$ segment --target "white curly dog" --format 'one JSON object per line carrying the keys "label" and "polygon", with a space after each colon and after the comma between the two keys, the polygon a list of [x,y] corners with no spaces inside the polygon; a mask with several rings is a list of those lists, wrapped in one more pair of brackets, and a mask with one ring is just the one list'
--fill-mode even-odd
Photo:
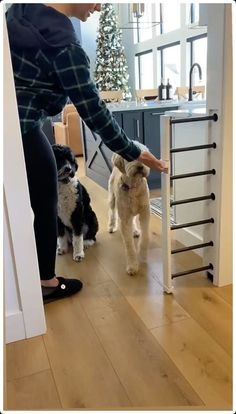
{"label": "white curly dog", "polygon": [[[113,154],[112,161],[114,165],[109,181],[108,189],[109,193],[109,216],[108,229],[111,234],[117,230],[118,218],[126,252],[127,265],[126,270],[129,275],[133,275],[137,273],[139,268],[139,258],[146,261],[149,236],[150,206],[148,185],[146,178],[150,174],[150,169],[143,164],[137,161],[128,162],[117,154]],[[134,241],[134,237],[138,237],[141,235],[139,243],[138,252],[136,250]],[[136,141],[134,141],[143,151],[149,149]]]}

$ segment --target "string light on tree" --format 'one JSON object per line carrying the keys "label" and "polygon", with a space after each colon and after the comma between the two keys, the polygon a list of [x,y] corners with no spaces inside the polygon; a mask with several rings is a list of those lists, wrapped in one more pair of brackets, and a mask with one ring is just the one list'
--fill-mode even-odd
{"label": "string light on tree", "polygon": [[102,5],[99,21],[99,28],[96,43],[97,41],[96,62],[94,77],[98,90],[123,90],[123,98],[127,100],[131,98],[130,88],[128,84],[129,76],[127,63],[122,44],[122,32],[120,28],[119,30],[117,16],[112,4],[107,3]]}

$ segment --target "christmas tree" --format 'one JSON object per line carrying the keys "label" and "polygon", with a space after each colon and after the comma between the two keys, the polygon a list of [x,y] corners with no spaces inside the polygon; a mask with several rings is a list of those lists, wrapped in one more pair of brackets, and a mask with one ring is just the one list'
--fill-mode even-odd
{"label": "christmas tree", "polygon": [[122,90],[124,99],[130,99],[131,95],[130,88],[128,84],[128,80],[129,78],[127,62],[124,53],[124,48],[122,45],[122,32],[119,28],[116,14],[112,4],[103,4],[99,20],[99,26],[97,38],[96,64],[95,69],[94,77],[98,90]]}

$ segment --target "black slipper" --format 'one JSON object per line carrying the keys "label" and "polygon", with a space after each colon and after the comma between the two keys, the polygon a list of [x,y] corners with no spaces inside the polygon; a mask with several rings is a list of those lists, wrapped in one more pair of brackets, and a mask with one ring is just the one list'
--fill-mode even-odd
{"label": "black slipper", "polygon": [[66,279],[62,277],[57,277],[59,283],[57,287],[43,287],[42,285],[43,300],[44,304],[57,300],[70,296],[80,291],[81,290],[83,285],[81,281],[77,279]]}

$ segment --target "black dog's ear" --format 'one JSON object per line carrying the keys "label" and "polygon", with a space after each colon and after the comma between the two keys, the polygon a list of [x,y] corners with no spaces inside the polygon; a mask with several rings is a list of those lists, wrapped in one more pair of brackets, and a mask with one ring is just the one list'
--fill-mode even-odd
{"label": "black dog's ear", "polygon": [[76,158],[74,156],[74,162],[76,171],[77,171],[79,166],[78,165]]}
{"label": "black dog's ear", "polygon": [[69,161],[74,165],[75,171],[79,170],[78,169],[78,164],[75,156],[72,150],[68,147],[68,153],[67,153]]}

